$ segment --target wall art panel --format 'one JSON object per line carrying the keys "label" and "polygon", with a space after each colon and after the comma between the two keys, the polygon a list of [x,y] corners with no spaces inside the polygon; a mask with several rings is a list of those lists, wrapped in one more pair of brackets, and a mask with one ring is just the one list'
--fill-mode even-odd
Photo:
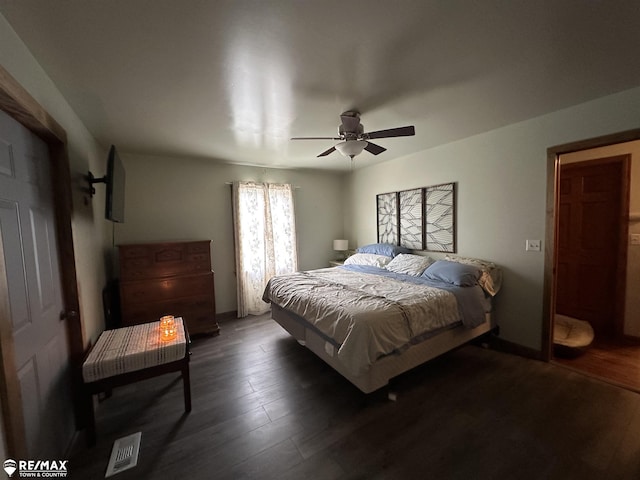
{"label": "wall art panel", "polygon": [[455,183],[451,183],[426,187],[425,192],[426,238],[426,250],[435,251],[451,253],[455,253]]}
{"label": "wall art panel", "polygon": [[398,240],[398,209],[397,192],[376,195],[377,197],[377,210],[378,242],[382,243],[397,244]]}
{"label": "wall art panel", "polygon": [[415,189],[402,191],[398,193],[400,230],[399,237],[399,243],[401,246],[416,250],[425,250],[424,239],[424,188]]}

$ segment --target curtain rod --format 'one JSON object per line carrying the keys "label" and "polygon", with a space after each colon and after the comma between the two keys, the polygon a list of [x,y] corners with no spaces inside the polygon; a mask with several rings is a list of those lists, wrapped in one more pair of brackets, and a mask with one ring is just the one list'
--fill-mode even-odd
{"label": "curtain rod", "polygon": [[[294,185],[292,187],[295,189],[301,189],[302,187]],[[232,186],[233,184],[233,182],[228,182],[228,181],[224,184]],[[267,182],[255,182],[258,183],[269,183]]]}

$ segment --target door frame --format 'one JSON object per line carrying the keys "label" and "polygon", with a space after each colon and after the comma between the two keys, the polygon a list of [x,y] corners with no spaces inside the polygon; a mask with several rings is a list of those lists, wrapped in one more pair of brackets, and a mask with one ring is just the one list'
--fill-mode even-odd
{"label": "door frame", "polygon": [[[82,427],[81,402],[79,377],[84,349],[84,332],[81,318],[71,221],[72,215],[72,198],[70,164],[68,156],[66,132],[28,92],[0,65],[0,109],[31,131],[47,144],[51,169],[50,178],[52,186],[62,290],[69,345],[69,362],[71,370],[76,430]],[[27,451],[23,411],[14,353],[14,348],[9,305],[8,287],[2,242],[0,237],[0,366],[3,376],[0,380],[0,398],[6,439],[7,453],[11,458],[27,458]]]}
{"label": "door frame", "polygon": [[[555,313],[555,290],[556,286],[555,269],[557,258],[557,234],[559,217],[558,213],[559,201],[559,173],[560,167],[559,160],[561,155],[578,151],[608,146],[640,139],[640,128],[551,147],[547,149],[547,177],[546,200],[544,274],[543,289],[542,359],[547,362],[551,360],[553,344],[552,333],[553,318]],[[622,221],[626,221],[628,228],[628,204],[627,209],[622,216]],[[622,245],[626,248],[627,237],[619,239]]]}

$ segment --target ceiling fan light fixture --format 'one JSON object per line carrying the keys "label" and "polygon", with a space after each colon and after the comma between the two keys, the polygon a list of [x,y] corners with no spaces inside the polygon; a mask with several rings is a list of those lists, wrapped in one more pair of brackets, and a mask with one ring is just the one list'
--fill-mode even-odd
{"label": "ceiling fan light fixture", "polygon": [[344,156],[352,158],[360,154],[364,149],[367,145],[367,141],[361,140],[347,140],[342,142],[335,145],[335,149],[339,151]]}

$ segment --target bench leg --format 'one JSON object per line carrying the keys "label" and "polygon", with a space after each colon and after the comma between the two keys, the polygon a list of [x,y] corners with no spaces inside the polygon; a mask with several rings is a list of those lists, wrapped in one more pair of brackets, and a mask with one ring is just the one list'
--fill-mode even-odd
{"label": "bench leg", "polygon": [[189,364],[187,363],[182,369],[182,374],[184,394],[185,412],[191,412],[191,400],[190,383],[190,379]]}
{"label": "bench leg", "polygon": [[85,394],[86,402],[85,400],[86,420],[86,441],[88,446],[91,447],[95,446],[96,442],[96,430],[94,409],[93,402],[93,395],[88,392]]}

